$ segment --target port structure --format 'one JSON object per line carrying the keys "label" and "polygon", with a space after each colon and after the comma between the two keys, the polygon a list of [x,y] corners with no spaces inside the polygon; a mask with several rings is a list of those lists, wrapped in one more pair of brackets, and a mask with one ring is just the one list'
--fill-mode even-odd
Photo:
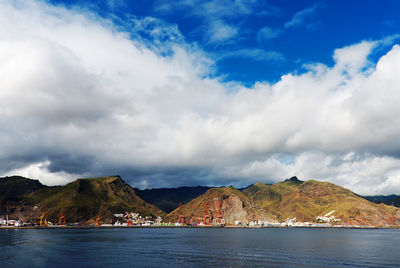
{"label": "port structure", "polygon": [[182,212],[182,205],[183,204],[179,203],[179,216],[178,221],[180,225],[185,225],[186,223],[185,217],[184,216]]}
{"label": "port structure", "polygon": [[62,212],[59,218],[59,223],[57,224],[62,225],[66,225],[65,209],[66,208],[63,208]]}
{"label": "port structure", "polygon": [[219,225],[223,225],[225,223],[224,218],[223,218],[221,209],[222,207],[222,198],[217,195],[216,195],[214,199],[214,203],[216,204],[217,208],[217,218],[215,219],[215,223]]}
{"label": "port structure", "polygon": [[100,212],[99,212],[96,219],[96,226],[101,226],[102,225],[101,218],[102,216]]}
{"label": "port structure", "polygon": [[203,224],[206,225],[211,225],[211,220],[210,216],[208,212],[208,202],[205,202],[204,205],[204,215]]}
{"label": "port structure", "polygon": [[47,226],[48,222],[47,221],[45,208],[42,212],[42,214],[40,218],[40,226]]}

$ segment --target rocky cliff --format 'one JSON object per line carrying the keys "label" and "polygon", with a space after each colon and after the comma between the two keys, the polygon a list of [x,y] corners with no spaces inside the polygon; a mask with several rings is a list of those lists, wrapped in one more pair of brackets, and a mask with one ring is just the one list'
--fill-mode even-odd
{"label": "rocky cliff", "polygon": [[[190,201],[182,206],[182,211],[187,223],[194,223],[198,224],[204,221],[205,214],[208,214],[210,218],[210,222],[218,223],[219,213],[222,217],[224,223],[229,225],[234,223],[236,220],[246,224],[250,221],[260,219],[274,221],[275,219],[272,215],[262,210],[259,206],[243,193],[232,187],[223,187],[221,188],[212,188],[202,195]],[[167,221],[176,222],[178,221],[179,213],[179,207],[165,217]]]}

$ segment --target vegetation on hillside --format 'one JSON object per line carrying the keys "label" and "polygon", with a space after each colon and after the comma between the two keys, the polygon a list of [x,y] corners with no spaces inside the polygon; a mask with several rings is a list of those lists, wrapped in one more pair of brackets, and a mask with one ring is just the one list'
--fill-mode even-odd
{"label": "vegetation on hillside", "polygon": [[45,209],[49,219],[54,220],[58,218],[62,210],[65,208],[68,220],[72,222],[77,221],[83,221],[94,220],[99,214],[104,221],[111,221],[114,213],[122,213],[128,211],[137,212],[144,216],[160,216],[165,214],[161,210],[145,201],[136,195],[135,191],[118,176],[87,179],[79,179],[64,186],[43,189],[33,193],[28,197],[32,202],[40,204]]}
{"label": "vegetation on hillside", "polygon": [[260,205],[265,211],[277,216],[281,221],[296,217],[298,221],[306,221],[313,222],[317,216],[322,216],[334,210],[334,215],[341,220],[341,223],[360,225],[390,226],[400,224],[400,210],[392,206],[388,206],[383,204],[378,205],[367,200],[342,187],[333,184],[328,182],[320,182],[312,180],[303,182],[290,179],[286,181],[271,185],[267,185],[258,183],[243,190],[246,195]]}
{"label": "vegetation on hillside", "polygon": [[[144,200],[127,184],[118,176],[105,177],[88,179],[80,179],[63,186],[48,187],[43,185],[38,181],[16,176],[12,177],[0,178],[0,207],[2,215],[7,214],[31,222],[37,222],[42,211],[46,211],[47,219],[56,223],[64,208],[68,222],[88,221],[92,222],[100,215],[103,222],[112,222],[113,214],[127,211],[139,213],[143,216],[163,216],[165,222],[177,222],[179,214],[178,202],[182,202],[182,213],[188,223],[199,223],[204,221],[205,209],[211,220],[217,220],[221,214],[226,224],[231,224],[236,221],[247,223],[254,220],[271,221],[284,221],[288,218],[296,217],[298,221],[304,221],[314,222],[317,216],[323,216],[330,212],[334,211],[335,217],[341,219],[340,223],[358,225],[391,226],[400,226],[400,209],[393,206],[373,203],[349,190],[331,183],[311,180],[307,181],[301,181],[294,177],[279,183],[267,185],[262,183],[257,183],[239,191],[233,187],[210,188],[206,187],[183,187],[172,189],[138,190],[141,195],[163,207],[167,211],[175,207],[168,215],[157,207]],[[396,196],[392,198],[377,196],[377,200],[395,200]]]}

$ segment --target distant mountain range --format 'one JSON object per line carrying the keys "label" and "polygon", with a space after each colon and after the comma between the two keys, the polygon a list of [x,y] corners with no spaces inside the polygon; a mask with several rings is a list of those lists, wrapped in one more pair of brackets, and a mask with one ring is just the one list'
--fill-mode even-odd
{"label": "distant mountain range", "polygon": [[251,221],[258,220],[277,222],[296,217],[298,221],[314,221],[316,217],[325,215],[334,211],[334,215],[344,223],[355,225],[400,226],[400,209],[391,205],[399,205],[399,196],[373,196],[361,197],[344,188],[327,182],[309,181],[302,181],[294,177],[279,183],[269,185],[261,183],[257,183],[243,189],[236,189],[232,187],[224,187],[214,188],[202,186],[140,190],[133,188],[124,182],[121,177],[117,176],[84,179],[80,179],[63,186],[50,187],[42,185],[39,181],[21,177],[16,176],[0,178],[0,215],[8,214],[12,217],[28,222],[37,222],[42,211],[46,211],[48,220],[55,222],[64,208],[69,222],[76,222],[80,221],[93,222],[100,214],[104,222],[112,222],[113,214],[128,211],[138,212],[143,216],[162,216],[165,221],[175,222],[179,220],[179,203],[183,204],[181,210],[182,215],[187,223],[199,223],[204,221],[206,216],[210,221],[219,221],[223,218],[224,224],[231,224],[238,220],[245,224]]}
{"label": "distant mountain range", "polygon": [[370,201],[378,204],[382,203],[393,206],[400,207],[400,196],[398,195],[390,195],[386,196],[380,195],[376,195],[378,196],[362,196],[366,199]]}
{"label": "distant mountain range", "polygon": [[169,213],[178,207],[179,203],[186,203],[199,196],[205,193],[211,187],[203,186],[198,186],[196,187],[186,187],[170,188],[148,189],[142,190],[135,188],[135,190],[138,196],[150,203],[153,204],[165,212]]}

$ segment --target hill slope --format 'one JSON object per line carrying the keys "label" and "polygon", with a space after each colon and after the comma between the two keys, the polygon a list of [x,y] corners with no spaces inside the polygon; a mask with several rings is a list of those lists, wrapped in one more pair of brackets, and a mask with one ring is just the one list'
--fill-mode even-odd
{"label": "hill slope", "polygon": [[0,178],[0,201],[19,201],[23,197],[27,195],[40,189],[47,188],[47,186],[42,185],[38,180],[34,180],[19,176],[12,176]]}
{"label": "hill slope", "polygon": [[355,194],[349,190],[327,182],[320,182],[312,180],[304,182],[287,180],[283,182],[272,185],[264,185],[260,183],[251,186],[243,191],[246,195],[262,207],[263,210],[275,215],[281,220],[296,217],[298,221],[306,221],[313,222],[317,216],[322,216],[334,210],[334,217],[341,219],[341,222],[354,225],[364,225],[385,226],[400,225],[400,209],[382,204],[378,205],[367,200]]}
{"label": "hill slope", "polygon": [[[188,223],[199,223],[203,222],[204,216],[204,204],[207,203],[207,209],[211,222],[216,220],[218,217],[218,206],[220,205],[221,214],[226,224],[232,224],[236,221],[239,221],[245,224],[253,220],[275,220],[272,216],[262,210],[244,194],[238,190],[232,187],[224,187],[220,188],[212,188],[208,190],[202,195],[190,201],[182,206],[182,212]],[[178,221],[179,212],[179,208],[171,212],[166,218],[167,221],[176,222]]]}
{"label": "hill slope", "polygon": [[137,195],[132,187],[127,184],[118,176],[87,179],[79,179],[64,186],[55,187],[42,189],[33,193],[29,196],[29,200],[33,203],[38,204],[46,210],[48,220],[55,222],[57,220],[63,208],[66,208],[66,217],[69,222],[94,220],[100,212],[103,222],[111,222],[113,214],[128,211],[138,212],[143,216],[160,216],[165,214],[158,208],[146,202]]}
{"label": "hill slope", "polygon": [[47,186],[43,185],[37,180],[33,180],[19,176],[12,176],[8,177],[0,178],[0,216],[8,214],[12,218],[17,218],[21,219],[26,222],[27,221],[38,218],[40,215],[40,209],[32,204],[26,202],[25,197],[30,194],[38,190],[47,188]]}
{"label": "hill slope", "polygon": [[293,177],[284,181],[271,185],[267,185],[262,183],[257,183],[246,188],[242,190],[243,193],[254,201],[264,210],[276,216],[278,220],[282,220],[282,216],[280,210],[280,205],[285,195],[289,194],[291,192],[304,182],[296,178],[298,177]]}

